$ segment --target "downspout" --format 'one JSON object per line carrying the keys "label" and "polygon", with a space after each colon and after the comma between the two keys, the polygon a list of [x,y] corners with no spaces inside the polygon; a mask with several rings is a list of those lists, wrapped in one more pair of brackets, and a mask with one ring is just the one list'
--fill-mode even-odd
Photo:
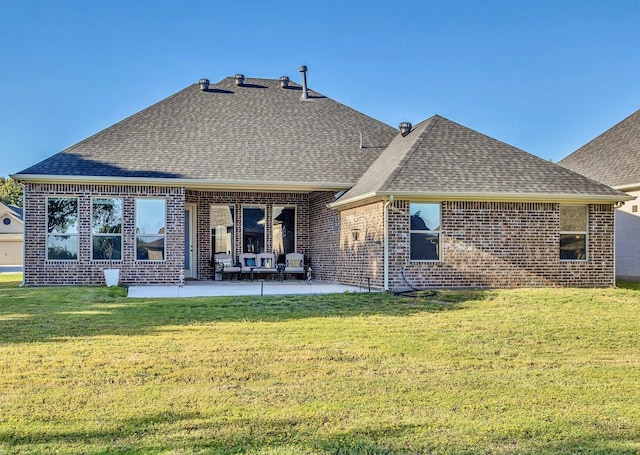
{"label": "downspout", "polygon": [[383,258],[384,280],[384,291],[389,291],[389,240],[388,217],[388,209],[389,205],[393,202],[393,195],[391,194],[387,200],[384,205],[383,238]]}

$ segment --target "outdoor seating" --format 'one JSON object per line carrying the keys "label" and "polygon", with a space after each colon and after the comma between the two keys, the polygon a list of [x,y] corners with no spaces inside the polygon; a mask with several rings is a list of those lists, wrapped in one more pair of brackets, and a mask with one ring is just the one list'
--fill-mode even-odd
{"label": "outdoor seating", "polygon": [[284,274],[301,274],[304,276],[305,272],[304,255],[301,253],[293,252],[295,253],[287,253],[285,263]]}
{"label": "outdoor seating", "polygon": [[241,270],[240,274],[249,274],[251,279],[253,279],[253,271],[256,267],[257,261],[257,255],[254,253],[243,253],[239,255],[239,259]]}
{"label": "outdoor seating", "polygon": [[256,266],[253,271],[254,273],[263,274],[271,274],[276,275],[278,271],[276,267],[275,259],[275,255],[272,253],[261,253],[256,256]]}
{"label": "outdoor seating", "polygon": [[[233,259],[231,255],[226,253],[216,253],[214,256],[214,266],[215,268],[214,273],[221,273],[221,278],[223,278],[225,274],[231,274],[235,273],[239,276],[241,271],[241,267],[234,264]],[[222,269],[218,269],[219,266]]]}

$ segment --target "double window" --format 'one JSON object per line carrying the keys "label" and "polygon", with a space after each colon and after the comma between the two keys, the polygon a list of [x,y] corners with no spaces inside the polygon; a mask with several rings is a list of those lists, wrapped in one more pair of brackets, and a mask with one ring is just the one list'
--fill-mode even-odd
{"label": "double window", "polygon": [[440,252],[440,232],[441,210],[440,204],[430,203],[410,203],[410,260],[415,261],[435,261],[439,260]]}
{"label": "double window", "polygon": [[136,251],[136,260],[142,260],[160,261],[165,260],[166,228],[166,199],[142,199],[136,199],[136,213],[135,217],[136,223],[135,231]]}
{"label": "double window", "polygon": [[122,234],[123,212],[123,200],[118,198],[94,198],[92,204],[92,258],[95,260],[122,260]]}
{"label": "double window", "polygon": [[78,244],[78,221],[79,217],[78,210],[79,206],[77,197],[49,197],[47,200],[47,260],[77,260],[79,247]]}
{"label": "double window", "polygon": [[560,260],[587,260],[587,237],[588,215],[588,206],[560,206]]}

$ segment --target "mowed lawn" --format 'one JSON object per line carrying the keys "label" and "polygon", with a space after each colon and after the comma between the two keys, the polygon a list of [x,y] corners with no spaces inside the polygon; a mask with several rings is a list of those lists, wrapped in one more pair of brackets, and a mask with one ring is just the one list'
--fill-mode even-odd
{"label": "mowed lawn", "polygon": [[0,370],[0,453],[131,454],[249,453],[254,454],[408,454],[420,453],[481,454],[577,453],[584,454],[640,454],[640,290],[627,283],[626,288],[597,290],[538,289],[449,292],[415,298],[378,294],[348,294],[324,296],[251,297],[128,300],[123,288],[17,288],[16,276],[0,275]]}

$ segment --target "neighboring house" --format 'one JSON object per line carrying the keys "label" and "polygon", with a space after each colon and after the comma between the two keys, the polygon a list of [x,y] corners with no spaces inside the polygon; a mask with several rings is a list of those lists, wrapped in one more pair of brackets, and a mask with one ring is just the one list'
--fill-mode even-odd
{"label": "neighboring house", "polygon": [[610,286],[614,284],[613,243],[614,205],[629,196],[439,116],[432,117],[413,127],[403,122],[399,131],[307,88],[305,72],[302,86],[287,79],[246,79],[240,74],[210,86],[206,79],[13,176],[25,186],[26,285],[102,283],[102,269],[109,265],[102,246],[106,241],[114,246],[112,258],[120,269],[122,284],[176,284],[181,276],[210,279],[212,252],[229,252],[236,260],[242,252],[304,252],[316,279],[395,290],[433,286]]}
{"label": "neighboring house", "polygon": [[[636,199],[640,194],[640,110],[639,110],[560,161],[560,165],[624,192]],[[615,215],[615,234],[616,276],[620,279],[640,280],[640,243],[638,239],[640,235],[640,215],[637,202],[633,201],[618,208]]]}
{"label": "neighboring house", "polygon": [[16,206],[0,203],[0,265],[23,265],[24,242],[23,229],[23,212],[21,208]]}

